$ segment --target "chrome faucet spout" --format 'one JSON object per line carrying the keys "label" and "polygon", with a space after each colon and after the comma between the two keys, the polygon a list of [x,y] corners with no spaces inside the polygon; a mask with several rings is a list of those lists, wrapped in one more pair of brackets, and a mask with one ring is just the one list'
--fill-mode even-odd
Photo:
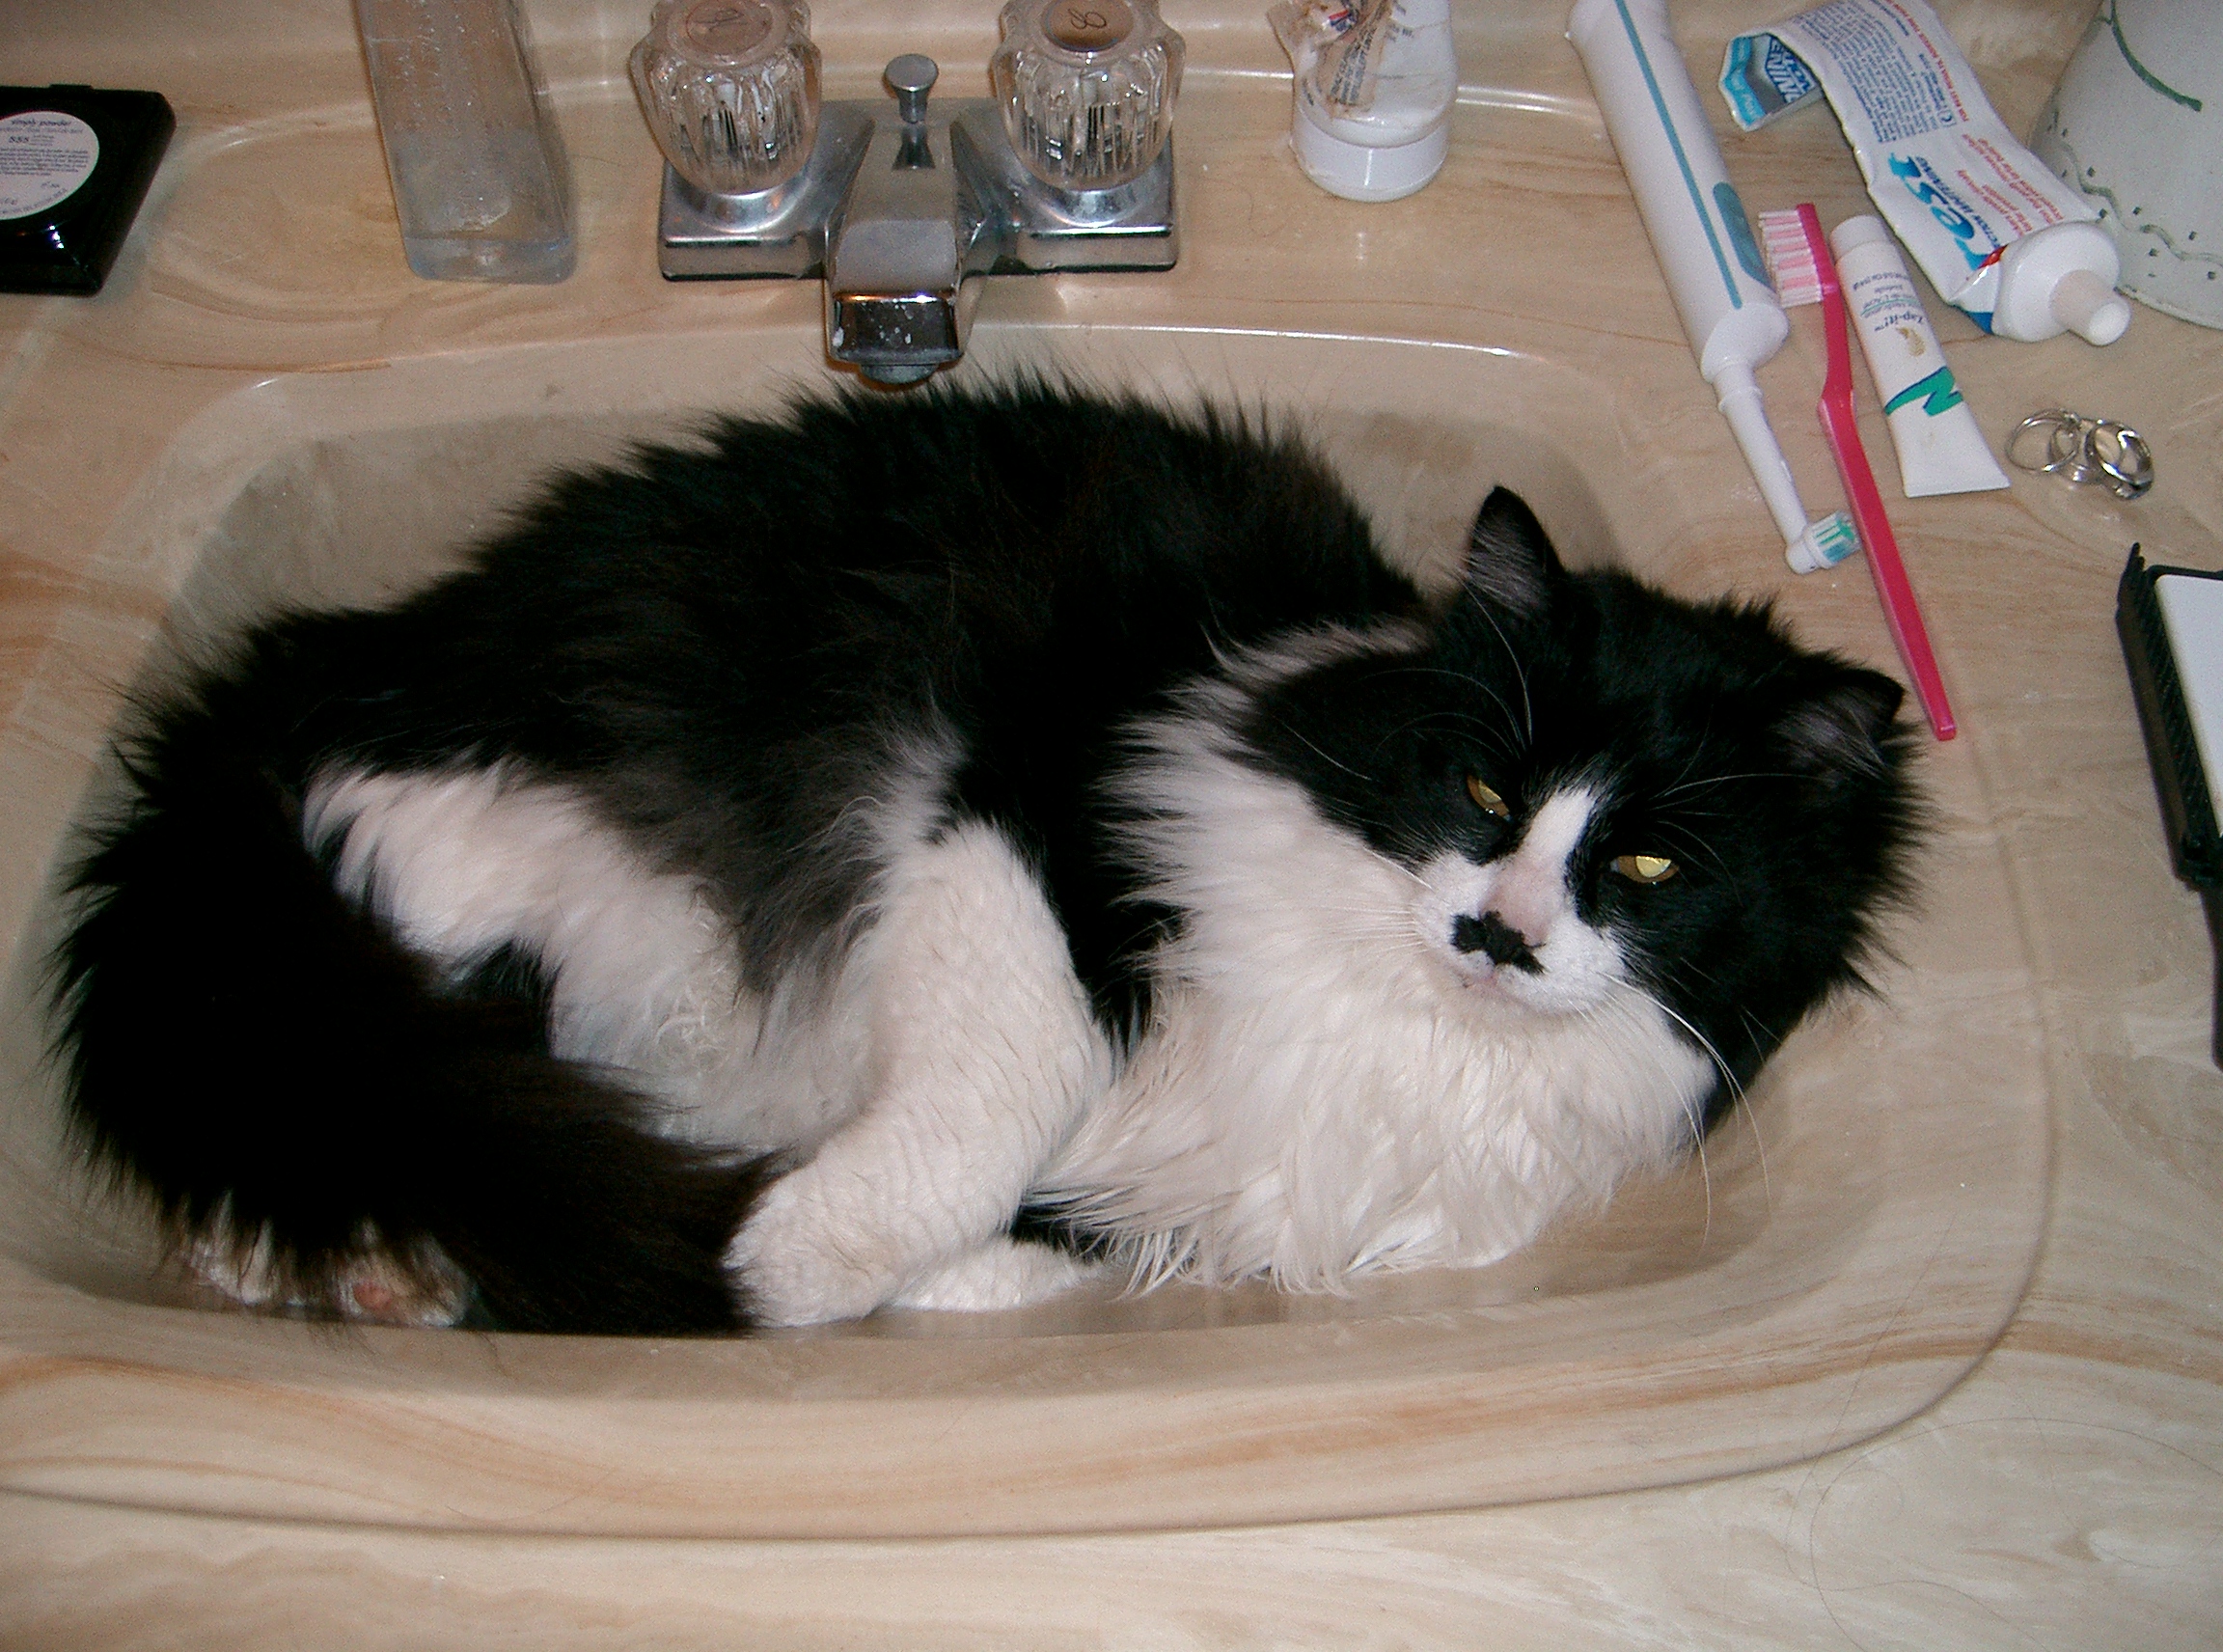
{"label": "chrome faucet spout", "polygon": [[928,93],[938,73],[931,58],[908,53],[890,64],[887,78],[897,98],[897,120],[879,120],[830,235],[824,299],[828,354],[876,383],[898,385],[917,382],[961,357],[972,308],[964,290],[970,254],[986,221],[975,190],[952,152],[948,121],[928,109]]}

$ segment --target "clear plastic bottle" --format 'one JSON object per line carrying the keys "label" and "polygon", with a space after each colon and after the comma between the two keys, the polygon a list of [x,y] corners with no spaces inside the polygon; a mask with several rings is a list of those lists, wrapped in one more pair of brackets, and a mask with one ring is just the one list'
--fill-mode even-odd
{"label": "clear plastic bottle", "polygon": [[568,162],[515,0],[354,0],[408,263],[425,278],[546,284],[563,280],[575,266]]}

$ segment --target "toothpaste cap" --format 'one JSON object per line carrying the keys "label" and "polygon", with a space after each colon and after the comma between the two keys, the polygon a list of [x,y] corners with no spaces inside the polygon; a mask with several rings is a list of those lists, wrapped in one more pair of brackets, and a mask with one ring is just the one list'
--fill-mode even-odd
{"label": "toothpaste cap", "polygon": [[2112,290],[2120,270],[2119,254],[2111,237],[2095,223],[2072,221],[2052,225],[2010,243],[2000,259],[1998,291],[1990,325],[1995,334],[2033,343],[2070,331],[2099,346],[2122,337],[2130,319],[2129,302]]}
{"label": "toothpaste cap", "polygon": [[1833,254],[1841,261],[1852,248],[1877,242],[1893,242],[1893,237],[1883,219],[1871,213],[1848,218],[1831,230],[1828,236]]}
{"label": "toothpaste cap", "polygon": [[2129,304],[2096,274],[2084,268],[2069,271],[2053,288],[2048,308],[2063,327],[2095,344],[2104,345],[2123,336],[2129,321]]}

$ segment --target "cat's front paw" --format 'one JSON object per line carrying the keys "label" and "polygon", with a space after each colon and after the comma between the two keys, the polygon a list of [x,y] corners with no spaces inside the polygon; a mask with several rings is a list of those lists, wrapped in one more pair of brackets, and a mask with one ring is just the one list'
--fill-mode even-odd
{"label": "cat's front paw", "polygon": [[812,1193],[808,1176],[799,1171],[771,1185],[728,1246],[725,1259],[727,1271],[738,1279],[751,1320],[764,1326],[804,1326],[859,1317],[884,1304],[905,1277],[901,1260],[885,1233],[841,1230]]}
{"label": "cat's front paw", "polygon": [[1104,1269],[1045,1245],[1001,1236],[906,1284],[892,1300],[892,1307],[947,1311],[994,1311],[1026,1307],[1061,1293],[1099,1275]]}
{"label": "cat's front paw", "polygon": [[725,1261],[739,1279],[753,1321],[765,1326],[804,1326],[860,1317],[884,1306],[952,1311],[991,1311],[1025,1307],[1070,1289],[1102,1270],[1048,1246],[997,1235],[950,1260],[919,1264],[917,1250],[904,1248],[904,1236],[922,1243],[923,1235],[837,1228],[805,1176],[790,1176],[770,1189],[729,1246]]}

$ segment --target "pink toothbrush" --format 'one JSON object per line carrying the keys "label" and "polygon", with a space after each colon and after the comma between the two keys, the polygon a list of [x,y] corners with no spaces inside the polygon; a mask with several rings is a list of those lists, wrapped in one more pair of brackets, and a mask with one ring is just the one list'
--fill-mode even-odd
{"label": "pink toothbrush", "polygon": [[1860,439],[1854,415],[1849,323],[1836,268],[1814,206],[1804,203],[1795,208],[1760,214],[1762,251],[1781,302],[1787,308],[1822,302],[1827,348],[1827,371],[1818,410],[1881,603],[1888,629],[1912,678],[1917,698],[1939,742],[1955,737],[1957,727],[1919,610]]}

